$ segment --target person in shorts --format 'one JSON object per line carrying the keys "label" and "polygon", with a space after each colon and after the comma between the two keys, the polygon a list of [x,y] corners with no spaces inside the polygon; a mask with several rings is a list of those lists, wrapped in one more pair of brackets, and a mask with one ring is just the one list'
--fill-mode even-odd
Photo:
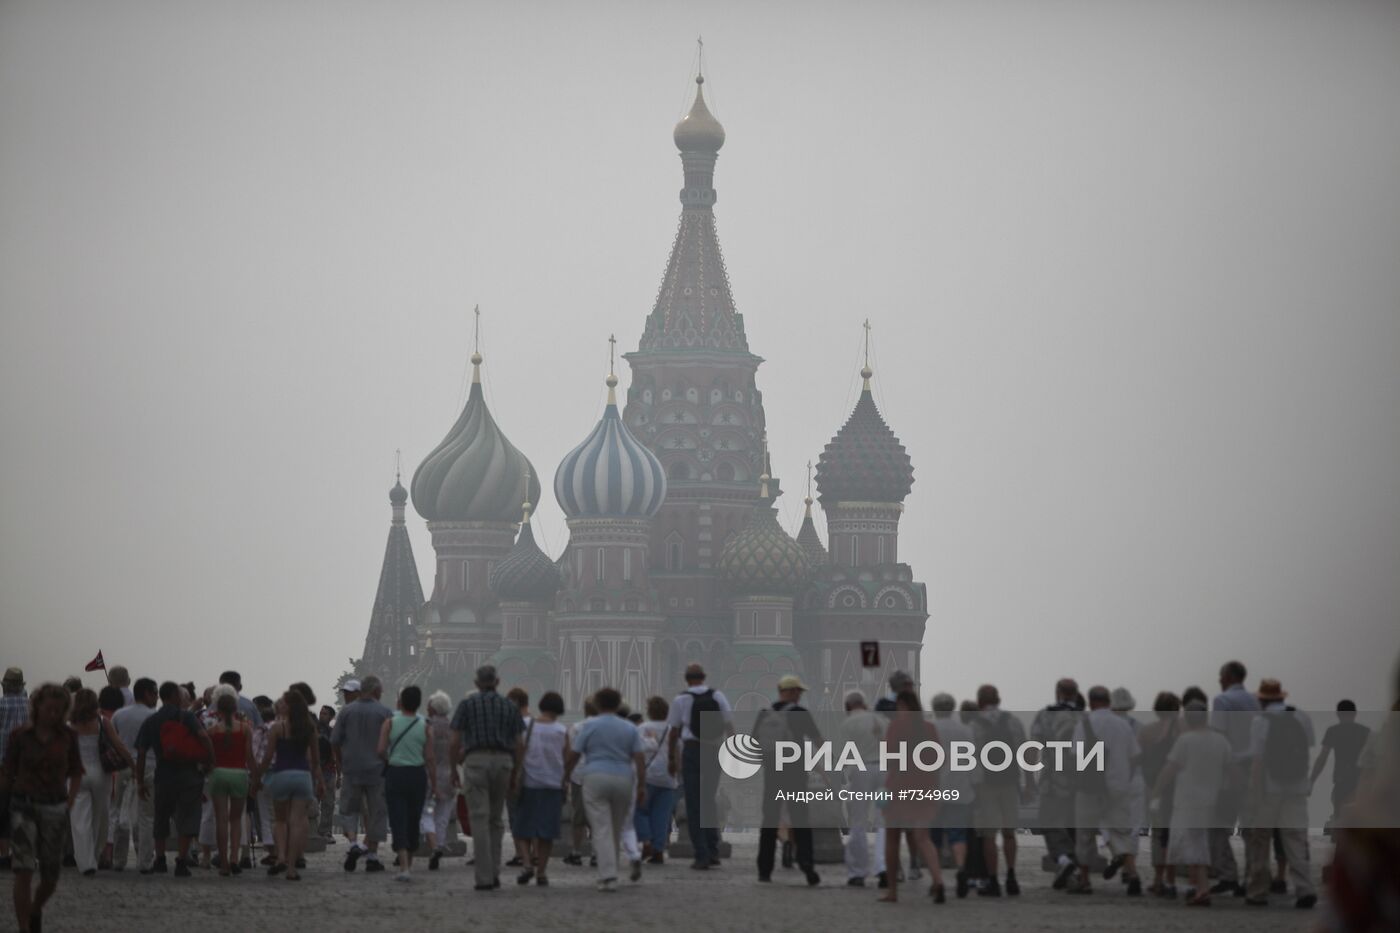
{"label": "person in shorts", "polygon": [[[78,794],[83,771],[76,733],[65,722],[72,698],[64,687],[50,683],[40,686],[32,696],[29,724],[18,729],[8,738],[0,774],[0,793],[9,798],[11,856],[14,875],[14,907],[19,930],[39,930],[42,909],[55,891],[61,870],[64,846],[68,830],[68,812]],[[41,875],[37,889],[31,886],[35,870]]]}
{"label": "person in shorts", "polygon": [[[173,833],[178,839],[175,877],[190,877],[189,850],[200,828],[204,779],[199,766],[213,762],[213,746],[197,717],[183,706],[181,686],[168,680],[158,688],[162,707],[143,722],[137,738],[138,759],[136,770],[139,794],[143,797],[151,791],[145,780],[147,755],[155,757],[153,831],[155,855],[152,871],[163,874],[167,869],[165,854],[168,840]],[[173,753],[179,745],[188,749],[177,755]]]}

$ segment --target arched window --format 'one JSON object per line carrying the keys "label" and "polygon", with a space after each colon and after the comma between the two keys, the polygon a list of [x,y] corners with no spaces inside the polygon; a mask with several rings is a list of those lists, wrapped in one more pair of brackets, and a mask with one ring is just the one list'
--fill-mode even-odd
{"label": "arched window", "polygon": [[683,546],[680,534],[673,532],[668,537],[666,542],[665,561],[666,570],[670,572],[680,572],[683,567]]}
{"label": "arched window", "polygon": [[733,464],[728,462],[721,462],[716,469],[716,474],[719,481],[724,482],[732,482],[735,478],[735,470]]}

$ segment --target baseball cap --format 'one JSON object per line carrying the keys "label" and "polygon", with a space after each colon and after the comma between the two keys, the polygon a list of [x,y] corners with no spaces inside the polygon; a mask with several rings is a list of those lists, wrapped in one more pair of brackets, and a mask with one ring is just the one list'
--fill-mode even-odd
{"label": "baseball cap", "polygon": [[357,679],[348,679],[342,685],[341,690],[344,692],[361,692],[361,682]]}
{"label": "baseball cap", "polygon": [[777,686],[779,690],[797,689],[804,691],[808,689],[804,683],[795,675],[788,674],[780,679]]}

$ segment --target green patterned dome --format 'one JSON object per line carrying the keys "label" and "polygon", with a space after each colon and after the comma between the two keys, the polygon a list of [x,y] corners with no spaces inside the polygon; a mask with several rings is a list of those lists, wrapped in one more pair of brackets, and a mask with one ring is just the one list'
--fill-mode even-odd
{"label": "green patterned dome", "polygon": [[806,581],[810,568],[805,550],[779,526],[777,509],[771,505],[772,499],[766,499],[756,506],[744,528],[725,545],[718,558],[719,575],[736,593],[786,595],[794,592]]}

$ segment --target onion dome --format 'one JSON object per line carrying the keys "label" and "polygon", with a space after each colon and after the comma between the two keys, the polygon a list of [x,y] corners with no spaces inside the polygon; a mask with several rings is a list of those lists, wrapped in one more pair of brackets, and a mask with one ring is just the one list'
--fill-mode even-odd
{"label": "onion dome", "polygon": [[781,528],[774,502],[778,494],[777,483],[765,473],[760,477],[761,487],[760,498],[743,529],[726,543],[718,558],[717,567],[720,578],[737,594],[791,595],[804,583],[811,568],[805,550]]}
{"label": "onion dome", "polygon": [[391,504],[396,507],[402,507],[407,501],[409,496],[408,492],[402,485],[397,476],[395,484],[390,490],[389,497]]}
{"label": "onion dome", "polygon": [[510,553],[496,565],[487,580],[491,589],[500,599],[532,602],[546,602],[552,600],[559,587],[561,578],[559,568],[535,543],[530,522],[531,503],[526,502],[523,507],[523,516],[518,537]]}
{"label": "onion dome", "polygon": [[697,75],[696,79],[697,90],[694,102],[690,110],[674,128],[673,139],[676,146],[681,152],[700,152],[717,153],[725,141],[725,133],[723,127],[708,109],[703,96],[704,75]]}
{"label": "onion dome", "polygon": [[471,358],[474,370],[471,388],[465,407],[449,433],[418,467],[411,484],[413,502],[418,513],[428,521],[481,521],[516,522],[521,500],[537,501],[540,489],[530,462],[510,442],[500,430],[485,403],[480,378],[481,355],[475,352]]}
{"label": "onion dome", "polygon": [[584,441],[564,457],[557,470],[554,483],[556,498],[568,518],[599,517],[627,517],[650,518],[658,512],[665,497],[667,485],[663,468],[656,456],[633,436],[620,417],[615,397],[616,375],[607,376],[608,400],[603,417]]}
{"label": "onion dome", "polygon": [[870,382],[872,371],[868,364],[861,371],[864,382],[862,393],[852,413],[845,424],[826,446],[818,461],[815,479],[823,505],[838,502],[870,502],[891,503],[902,502],[912,489],[913,467],[905,448],[885,422],[873,399]]}

